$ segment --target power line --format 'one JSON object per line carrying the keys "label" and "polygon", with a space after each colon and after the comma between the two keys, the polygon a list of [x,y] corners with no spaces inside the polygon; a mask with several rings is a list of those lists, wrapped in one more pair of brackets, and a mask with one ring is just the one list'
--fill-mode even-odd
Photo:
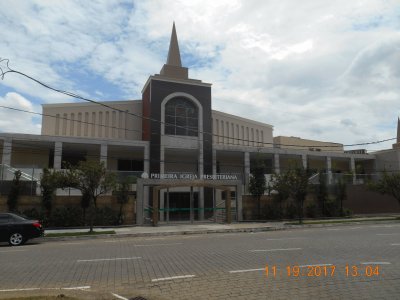
{"label": "power line", "polygon": [[[35,82],[44,87],[54,91],[74,98],[79,99],[111,109],[120,112],[124,113],[146,120],[160,123],[166,125],[172,125],[178,128],[182,128],[186,130],[193,131],[199,134],[205,134],[216,137],[221,138],[219,137],[230,139],[236,141],[243,141],[249,144],[250,142],[254,144],[255,143],[260,146],[269,145],[273,145],[275,143],[260,142],[247,139],[242,139],[231,137],[222,136],[208,132],[197,130],[193,130],[184,126],[174,125],[176,124],[171,124],[152,118],[142,116],[128,111],[124,111],[120,109],[116,108],[104,103],[99,102],[95,100],[84,97],[74,93],[59,89],[53,87],[44,83],[37,79],[24,73],[10,68],[8,59],[0,59],[0,62],[6,62],[6,66],[8,70],[4,71],[0,65],[1,78],[4,79],[5,74],[10,73],[15,73],[25,77]],[[376,144],[396,139],[397,138],[386,139],[377,141],[344,145],[343,146],[346,147],[358,146]],[[328,148],[335,147],[334,145],[308,145],[307,147],[317,147],[321,148],[330,147]],[[275,144],[275,145],[286,146],[290,146],[299,147],[299,145],[293,145]],[[181,138],[183,136],[175,136]],[[187,139],[189,137],[183,137]],[[339,145],[337,147],[343,147]]]}

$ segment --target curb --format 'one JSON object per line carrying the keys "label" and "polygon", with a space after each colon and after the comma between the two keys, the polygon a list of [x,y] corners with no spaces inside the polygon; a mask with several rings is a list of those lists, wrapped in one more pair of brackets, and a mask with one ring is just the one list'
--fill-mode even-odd
{"label": "curb", "polygon": [[266,226],[262,227],[238,228],[226,229],[220,229],[212,230],[214,229],[196,230],[156,232],[132,233],[123,233],[109,234],[89,235],[71,236],[59,237],[44,237],[35,239],[39,241],[53,242],[57,241],[80,240],[99,239],[114,238],[114,239],[130,237],[141,237],[164,236],[194,235],[199,234],[233,233],[246,233],[259,232],[274,231],[298,229],[311,228],[336,227],[338,226],[343,227],[348,226],[382,224],[395,224],[400,223],[398,220],[389,220],[385,221],[363,221],[357,222],[337,223],[313,224],[291,225],[285,225],[281,227]]}

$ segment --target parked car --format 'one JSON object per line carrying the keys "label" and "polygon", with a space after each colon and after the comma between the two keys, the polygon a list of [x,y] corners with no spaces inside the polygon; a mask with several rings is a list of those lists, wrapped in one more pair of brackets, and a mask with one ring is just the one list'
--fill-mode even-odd
{"label": "parked car", "polygon": [[12,213],[0,213],[0,242],[8,242],[12,246],[18,246],[24,244],[28,240],[34,238],[39,237],[44,235],[44,230],[42,224],[37,220],[30,220],[20,215]]}

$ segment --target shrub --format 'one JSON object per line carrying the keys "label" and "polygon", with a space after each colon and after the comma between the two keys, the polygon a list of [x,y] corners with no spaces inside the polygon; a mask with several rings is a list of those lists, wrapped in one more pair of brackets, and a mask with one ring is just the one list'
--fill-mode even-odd
{"label": "shrub", "polygon": [[306,217],[311,218],[315,218],[317,214],[317,205],[313,202],[309,203],[308,203],[306,207]]}
{"label": "shrub", "polygon": [[328,197],[328,198],[325,204],[325,215],[328,217],[334,217],[339,216],[340,213],[339,208],[337,201],[335,197]]}
{"label": "shrub", "polygon": [[297,210],[298,210],[295,204],[291,201],[287,203],[285,213],[286,218],[291,219],[295,218],[297,215]]}
{"label": "shrub", "polygon": [[55,226],[56,227],[69,227],[82,226],[83,224],[82,215],[82,211],[83,210],[78,207],[70,206],[65,206],[67,207],[57,208],[53,211],[51,218],[51,225]]}
{"label": "shrub", "polygon": [[105,207],[103,208],[97,208],[96,211],[96,216],[94,221],[94,225],[99,226],[109,226],[118,225],[119,219],[119,212],[115,211],[109,207]]}

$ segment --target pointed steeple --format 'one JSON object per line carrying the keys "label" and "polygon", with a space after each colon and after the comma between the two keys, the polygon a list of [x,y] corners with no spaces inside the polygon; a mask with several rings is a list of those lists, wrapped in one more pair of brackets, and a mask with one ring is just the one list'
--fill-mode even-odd
{"label": "pointed steeple", "polygon": [[400,144],[400,118],[398,118],[397,133],[397,144]]}
{"label": "pointed steeple", "polygon": [[171,35],[169,49],[168,56],[166,64],[169,65],[180,67],[182,67],[180,53],[178,41],[176,32],[175,23],[174,21],[173,23],[172,31]]}
{"label": "pointed steeple", "polygon": [[182,67],[179,47],[178,42],[175,25],[175,21],[173,24],[168,54],[167,61],[162,68],[160,72],[160,75],[165,77],[177,79],[188,79],[188,68]]}

